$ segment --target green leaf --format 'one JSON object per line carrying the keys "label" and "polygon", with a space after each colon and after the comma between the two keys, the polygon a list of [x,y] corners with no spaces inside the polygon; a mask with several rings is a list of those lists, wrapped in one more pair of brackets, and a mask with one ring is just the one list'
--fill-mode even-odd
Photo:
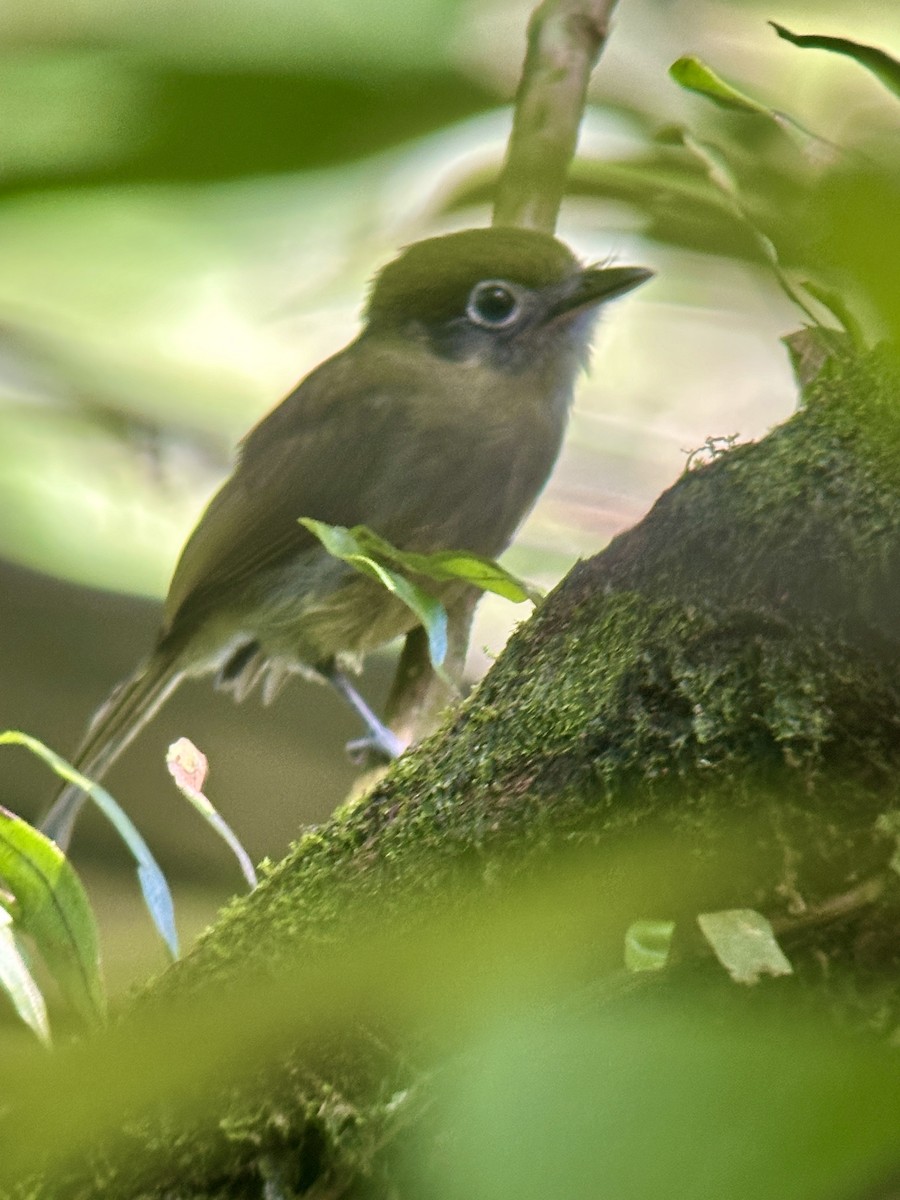
{"label": "green leaf", "polygon": [[332,525],[310,518],[299,518],[300,523],[316,536],[331,555],[344,561],[350,561],[354,556],[361,555],[362,551],[358,540],[348,527]]}
{"label": "green leaf", "polygon": [[669,74],[680,86],[703,96],[721,107],[767,118],[786,134],[806,158],[817,166],[836,161],[844,154],[840,147],[810,130],[795,118],[786,113],[763,104],[726,82],[697,57],[687,56],[678,60],[670,67]]}
{"label": "green leaf", "polygon": [[391,545],[363,526],[351,528],[334,526],[309,518],[300,518],[300,523],[316,536],[333,556],[346,562],[360,572],[376,580],[399,599],[416,615],[427,634],[430,660],[437,674],[451,683],[443,669],[447,651],[447,614],[442,604],[396,571],[377,561],[371,551],[382,552],[391,562],[395,554]]}
{"label": "green leaf", "polygon": [[662,970],[667,964],[675,927],[675,922],[666,920],[639,920],[631,924],[626,932],[624,957],[626,969],[633,972]]}
{"label": "green leaf", "polygon": [[363,524],[350,528],[330,525],[310,518],[300,518],[300,523],[317,537],[332,555],[379,582],[413,611],[427,632],[430,659],[437,673],[446,678],[443,667],[447,651],[447,612],[442,604],[406,575],[416,575],[439,582],[459,581],[499,595],[514,602],[532,601],[537,604],[541,597],[539,591],[518,579],[494,561],[466,551],[442,551],[430,554],[401,551]]}
{"label": "green leaf", "polygon": [[762,914],[750,909],[737,909],[701,914],[696,917],[701,930],[719,960],[736,982],[754,985],[762,974],[780,976],[792,974],[792,968],[776,939],[770,923]]}
{"label": "green leaf", "polygon": [[100,966],[99,943],[95,919],[86,894],[72,866],[54,842],[21,818],[0,806],[0,874],[15,897],[15,925],[31,937],[66,999],[87,1023],[98,1024],[105,1015],[105,995]]}
{"label": "green leaf", "polygon": [[798,35],[774,21],[768,21],[779,37],[798,47],[805,48],[821,49],[849,57],[875,75],[883,85],[895,95],[900,96],[900,62],[881,49],[844,38],[821,35]]}
{"label": "green leaf", "polygon": [[683,56],[671,65],[669,69],[670,77],[683,88],[704,96],[724,108],[775,118],[776,114],[770,109],[729,84],[698,58],[691,56]]}
{"label": "green leaf", "polygon": [[377,563],[371,558],[362,557],[348,560],[377,579],[415,613],[427,634],[430,660],[437,674],[452,686],[452,682],[443,669],[448,646],[447,629],[447,613],[443,605],[421,588],[407,580],[403,575]]}
{"label": "green leaf", "polygon": [[0,745],[18,745],[27,749],[47,763],[59,777],[85,791],[113,825],[136,860],[138,879],[148,911],[172,958],[178,957],[178,940],[171,893],[164,876],[144,840],[130,819],[107,791],[83,775],[65,760],[37,739],[18,731],[6,731],[0,734]]}
{"label": "green leaf", "polygon": [[480,589],[500,596],[514,603],[529,601],[536,604],[543,600],[543,594],[531,585],[517,578],[496,562],[464,551],[443,551],[428,555],[395,553],[395,560],[400,566],[437,581],[446,581],[457,579]]}
{"label": "green leaf", "polygon": [[704,165],[710,180],[730,203],[736,220],[744,225],[754,238],[763,257],[770,267],[783,291],[804,313],[815,326],[821,324],[816,315],[809,307],[799,289],[781,265],[777,249],[772,241],[752,220],[740,195],[740,191],[725,157],[718,147],[695,138],[688,130],[682,130],[680,134],[684,147]]}
{"label": "green leaf", "polygon": [[232,850],[251,889],[257,886],[257,876],[251,860],[237,837],[209,800],[202,790],[208,773],[208,759],[189,739],[183,737],[170,745],[166,757],[167,767],[180,791],[201,816]]}
{"label": "green leaf", "polygon": [[537,604],[543,597],[539,590],[515,576],[495,561],[464,550],[448,550],[425,554],[400,550],[364,525],[347,528],[302,518],[301,523],[317,536],[332,554],[347,561],[358,555],[382,563],[390,563],[406,572],[441,582],[459,580],[517,603],[529,600]]}
{"label": "green leaf", "polygon": [[836,289],[827,287],[811,280],[802,280],[802,287],[837,319],[844,330],[850,337],[858,351],[862,352],[866,348],[867,340],[861,325],[844,298]]}
{"label": "green leaf", "polygon": [[12,929],[13,919],[5,909],[0,908],[0,987],[8,994],[19,1016],[44,1044],[50,1044],[50,1031],[44,999],[28,968],[16,942]]}

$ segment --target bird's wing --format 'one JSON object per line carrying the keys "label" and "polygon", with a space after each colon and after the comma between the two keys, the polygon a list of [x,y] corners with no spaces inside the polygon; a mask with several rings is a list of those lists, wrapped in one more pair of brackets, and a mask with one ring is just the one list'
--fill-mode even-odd
{"label": "bird's wing", "polygon": [[386,382],[375,379],[374,386],[360,387],[359,378],[367,376],[365,356],[358,342],[352,350],[325,362],[244,438],[234,471],[213,498],[181,553],[166,600],[164,634],[175,626],[191,626],[265,569],[318,543],[297,520],[310,515],[329,524],[349,525],[364,522],[366,496],[379,459],[384,459],[403,404],[402,388],[393,387],[391,397],[385,397]]}
{"label": "bird's wing", "polygon": [[364,337],[317,369],[244,439],[236,469],[212,501],[181,554],[168,595],[164,635],[176,626],[186,632],[215,608],[238,596],[259,573],[319,544],[297,519],[308,516],[332,525],[366,524],[393,544],[409,550],[462,549],[493,556],[503,550],[540,489],[555,458],[562,432],[562,415],[549,419],[545,405],[523,406],[517,382],[469,375],[461,388],[457,372],[443,373],[433,356],[407,344],[390,348]]}

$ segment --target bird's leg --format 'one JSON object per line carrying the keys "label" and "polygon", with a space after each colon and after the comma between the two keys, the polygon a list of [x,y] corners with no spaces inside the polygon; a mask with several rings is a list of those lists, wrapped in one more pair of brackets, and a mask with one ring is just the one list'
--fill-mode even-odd
{"label": "bird's leg", "polygon": [[332,663],[317,666],[317,671],[332,684],[363,720],[369,732],[365,737],[351,741],[346,747],[353,761],[361,765],[375,766],[376,759],[395,759],[411,744],[432,731],[441,713],[460,698],[461,689],[446,679],[461,681],[474,610],[482,594],[478,589],[468,589],[448,606],[448,653],[444,664],[445,677],[438,676],[430,662],[427,636],[421,627],[414,628],[407,636],[387,705],[387,725],[379,720],[343,673]]}
{"label": "bird's leg", "polygon": [[447,630],[448,650],[444,665],[445,674],[456,686],[437,674],[430,661],[427,636],[421,626],[415,628],[407,636],[386,707],[386,719],[391,729],[408,744],[416,742],[433,730],[442,712],[458,701],[462,691],[461,685],[474,610],[482,594],[477,589],[469,589],[447,606],[448,626]]}
{"label": "bird's leg", "polygon": [[381,722],[343,672],[332,664],[324,668],[318,668],[323,676],[328,680],[361,718],[368,731],[366,736],[348,743],[348,750],[354,758],[358,756],[363,758],[370,752],[375,751],[382,757],[390,760],[398,757],[406,747],[405,742]]}

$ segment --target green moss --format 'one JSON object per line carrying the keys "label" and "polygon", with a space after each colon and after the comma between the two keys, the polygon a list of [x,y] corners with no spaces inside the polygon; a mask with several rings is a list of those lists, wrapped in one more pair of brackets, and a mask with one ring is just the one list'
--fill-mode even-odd
{"label": "green moss", "polygon": [[[898,704],[890,680],[875,677],[868,659],[831,638],[799,637],[781,620],[741,611],[718,614],[650,601],[633,594],[596,595],[584,601],[563,635],[546,640],[538,624],[517,634],[497,668],[439,733],[397,765],[358,808],[301,841],[254,895],[235,904],[171,981],[235,972],[257,957],[291,953],[292,946],[337,936],[343,918],[369,896],[380,909],[407,911],[411,897],[428,895],[448,882],[460,860],[506,854],[519,845],[530,856],[547,852],[561,837],[584,836],[660,817],[674,808],[686,822],[713,811],[723,789],[742,797],[728,806],[750,804],[762,788],[806,796],[831,790],[828,778],[839,769],[842,777],[865,768],[868,783],[885,783],[900,764],[896,727],[885,720]],[[483,720],[485,706],[495,712],[492,721]]]}

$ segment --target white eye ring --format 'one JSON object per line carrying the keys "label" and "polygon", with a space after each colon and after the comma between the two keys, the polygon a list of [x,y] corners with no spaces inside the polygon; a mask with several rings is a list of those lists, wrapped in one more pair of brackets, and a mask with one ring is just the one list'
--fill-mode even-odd
{"label": "white eye ring", "polygon": [[475,285],[470,294],[465,312],[472,323],[490,329],[499,329],[507,327],[516,321],[521,311],[520,300],[511,286],[503,280],[486,280]]}

